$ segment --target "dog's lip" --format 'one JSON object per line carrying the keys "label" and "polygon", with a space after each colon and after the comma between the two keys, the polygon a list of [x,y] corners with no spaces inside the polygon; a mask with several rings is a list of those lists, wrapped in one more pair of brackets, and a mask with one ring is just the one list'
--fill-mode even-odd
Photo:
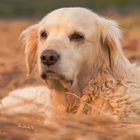
{"label": "dog's lip", "polygon": [[61,80],[65,80],[65,76],[64,76],[53,71],[49,71],[51,70],[47,71],[43,74],[45,74],[47,79],[50,79],[48,78],[52,79]]}
{"label": "dog's lip", "polygon": [[47,80],[48,79],[52,79],[59,80],[65,88],[71,88],[73,84],[73,80],[69,80],[63,75],[57,73],[53,71],[49,71],[51,70],[47,71],[46,72],[41,74],[42,79]]}

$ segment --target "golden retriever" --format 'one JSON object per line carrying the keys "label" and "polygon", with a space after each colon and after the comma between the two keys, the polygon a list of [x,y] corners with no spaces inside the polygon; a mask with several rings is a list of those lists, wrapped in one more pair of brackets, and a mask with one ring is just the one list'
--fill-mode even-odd
{"label": "golden retriever", "polygon": [[[122,50],[120,41],[121,37],[121,32],[118,25],[115,21],[104,18],[87,9],[78,7],[76,8],[63,8],[55,10],[46,16],[38,23],[24,30],[21,37],[25,45],[25,49],[26,63],[28,74],[32,72],[33,68],[37,65],[40,77],[47,83],[47,87],[31,87],[23,89],[19,89],[12,92],[7,97],[2,100],[1,110],[5,112],[15,113],[24,112],[32,113],[31,112],[43,113],[48,117],[53,117],[54,112],[64,112],[93,114],[99,116],[107,115],[119,119],[131,119],[138,118],[140,114],[140,68],[133,64],[131,64],[125,56]],[[23,102],[28,102],[28,104],[23,104]],[[11,105],[10,109],[7,108]]]}

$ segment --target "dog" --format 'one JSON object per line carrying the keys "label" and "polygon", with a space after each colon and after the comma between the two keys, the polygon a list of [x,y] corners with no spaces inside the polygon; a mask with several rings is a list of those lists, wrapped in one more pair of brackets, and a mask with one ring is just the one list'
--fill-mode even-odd
{"label": "dog", "polygon": [[1,111],[7,113],[16,113],[23,112],[29,113],[33,112],[45,114],[49,118],[53,117],[56,112],[84,114],[91,114],[99,116],[107,115],[120,120],[124,119],[133,120],[140,116],[140,68],[134,64],[131,64],[122,51],[120,39],[121,39],[121,31],[118,24],[114,21],[100,16],[85,8],[76,7],[72,8],[61,8],[53,11],[47,15],[38,23],[29,27],[22,32],[21,37],[25,45],[25,58],[28,76],[32,72],[35,66],[37,66],[39,75],[45,82],[47,86],[31,87],[13,91],[1,101]]}

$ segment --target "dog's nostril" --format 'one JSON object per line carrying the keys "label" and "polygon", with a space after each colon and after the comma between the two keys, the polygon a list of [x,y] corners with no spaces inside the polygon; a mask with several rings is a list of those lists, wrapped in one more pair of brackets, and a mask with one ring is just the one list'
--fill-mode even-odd
{"label": "dog's nostril", "polygon": [[40,60],[45,60],[47,58],[44,56],[39,57],[42,59]]}
{"label": "dog's nostril", "polygon": [[42,73],[41,76],[41,78],[45,80],[47,76],[45,75],[47,74]]}
{"label": "dog's nostril", "polygon": [[52,56],[50,56],[50,60],[53,61],[54,59],[54,57]]}

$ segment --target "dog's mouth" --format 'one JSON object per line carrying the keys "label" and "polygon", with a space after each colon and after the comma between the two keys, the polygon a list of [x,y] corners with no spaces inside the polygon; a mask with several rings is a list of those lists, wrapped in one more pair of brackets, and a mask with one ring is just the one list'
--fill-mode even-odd
{"label": "dog's mouth", "polygon": [[63,75],[61,75],[53,71],[48,71],[46,72],[41,74],[41,77],[46,83],[50,89],[54,89],[62,91],[67,91],[71,88],[73,84],[73,80],[67,80],[67,78]]}

